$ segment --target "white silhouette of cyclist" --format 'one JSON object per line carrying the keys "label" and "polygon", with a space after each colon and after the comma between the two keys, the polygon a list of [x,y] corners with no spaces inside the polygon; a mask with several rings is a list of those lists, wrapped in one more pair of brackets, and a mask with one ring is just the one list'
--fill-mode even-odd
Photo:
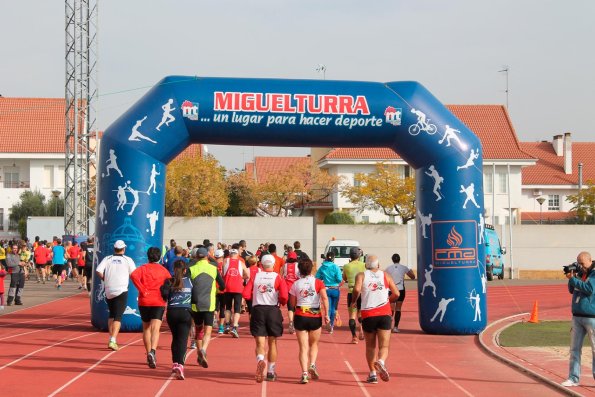
{"label": "white silhouette of cyclist", "polygon": [[461,131],[450,127],[449,125],[444,126],[446,127],[445,133],[441,140],[440,139],[439,144],[442,144],[446,139],[447,143],[446,145],[447,147],[451,146],[451,140],[454,139],[462,149],[465,145],[462,142],[457,134],[461,134]]}
{"label": "white silhouette of cyclist", "polygon": [[455,300],[455,298],[450,298],[448,299],[442,298],[438,304],[438,308],[434,315],[431,319],[430,321],[433,322],[440,313],[440,318],[439,320],[441,323],[446,312],[448,304]]}
{"label": "white silhouette of cyclist", "polygon": [[464,187],[462,184],[461,187],[460,193],[465,193],[466,197],[465,201],[463,205],[463,209],[466,209],[466,206],[469,200],[470,201],[477,207],[475,208],[480,208],[480,207],[477,203],[474,196],[474,183],[471,183],[468,187]]}
{"label": "white silhouette of cyclist", "polygon": [[137,121],[133,127],[132,130],[131,134],[128,139],[130,141],[137,141],[146,140],[154,144],[158,143],[157,142],[142,134],[138,129],[147,118],[147,116],[146,116],[140,120],[137,120]]}
{"label": "white silhouette of cyclist", "polygon": [[431,225],[432,214],[430,213],[426,216],[423,215],[418,208],[417,212],[420,219],[420,225],[422,232],[423,239],[428,238],[426,234],[426,227]]}
{"label": "white silhouette of cyclist", "polygon": [[427,127],[426,114],[421,111],[414,108],[412,108],[410,113],[414,113],[418,118],[417,122],[424,128],[421,129],[427,129]]}
{"label": "white silhouette of cyclist", "polygon": [[160,131],[161,126],[165,124],[166,128],[171,122],[175,121],[175,117],[170,113],[174,110],[176,109],[171,106],[173,103],[173,99],[169,99],[167,103],[162,106],[163,112],[162,120],[156,128],[157,131]]}
{"label": "white silhouette of cyclist", "polygon": [[474,161],[478,159],[479,157],[479,148],[476,152],[474,149],[471,149],[469,157],[467,160],[467,162],[462,166],[457,166],[457,171],[459,171],[461,169],[465,169],[470,167],[474,165]]}
{"label": "white silhouette of cyclist", "polygon": [[425,279],[424,283],[422,287],[421,296],[424,296],[424,292],[426,287],[431,287],[433,290],[433,296],[436,297],[436,287],[432,280],[431,275],[433,271],[433,266],[431,263],[429,266],[429,270],[424,270],[424,279]]}
{"label": "white silhouette of cyclist", "polygon": [[117,164],[117,157],[115,153],[114,149],[110,149],[109,152],[109,159],[105,161],[107,165],[106,168],[106,176],[110,176],[110,169],[115,169],[113,170],[117,171],[121,178],[123,175],[119,168]]}
{"label": "white silhouette of cyclist", "polygon": [[430,170],[429,174],[426,170],[425,174],[433,178],[434,179],[434,183],[433,192],[436,196],[436,201],[442,200],[442,196],[440,192],[441,186],[440,186],[443,181],[444,183],[444,178],[440,176],[438,172],[435,168],[434,165],[430,165],[428,169]]}

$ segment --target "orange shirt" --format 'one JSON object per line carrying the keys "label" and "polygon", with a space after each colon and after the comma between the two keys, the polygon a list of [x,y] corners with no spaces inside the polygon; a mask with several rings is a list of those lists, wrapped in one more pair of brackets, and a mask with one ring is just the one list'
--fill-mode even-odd
{"label": "orange shirt", "polygon": [[270,254],[275,258],[275,263],[273,269],[276,273],[280,274],[282,268],[284,264],[284,259],[276,255],[276,253],[272,253],[274,254]]}

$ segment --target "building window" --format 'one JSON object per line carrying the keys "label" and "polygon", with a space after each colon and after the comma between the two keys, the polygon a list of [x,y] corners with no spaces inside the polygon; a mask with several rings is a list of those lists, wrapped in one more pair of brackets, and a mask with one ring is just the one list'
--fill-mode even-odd
{"label": "building window", "polygon": [[43,187],[46,189],[53,189],[54,187],[54,166],[44,166],[43,173]]}
{"label": "building window", "polygon": [[361,186],[361,183],[359,179],[355,176],[354,175],[353,181],[353,185],[354,187],[358,187]]}
{"label": "building window", "polygon": [[498,193],[507,193],[508,191],[508,177],[507,173],[499,173],[497,174],[498,178],[498,182],[497,180],[498,186]]}
{"label": "building window", "polygon": [[4,188],[18,188],[19,186],[19,173],[17,172],[5,172],[4,175]]}
{"label": "building window", "polygon": [[369,216],[362,216],[362,223],[369,223]]}
{"label": "building window", "polygon": [[2,208],[0,208],[0,231],[4,231],[4,209]]}
{"label": "building window", "polygon": [[492,188],[493,186],[493,174],[490,172],[484,172],[484,193],[492,194],[493,192]]}
{"label": "building window", "polygon": [[16,231],[18,228],[18,220],[14,220],[10,219],[10,210],[8,213],[9,220],[8,225],[8,231]]}
{"label": "building window", "polygon": [[560,200],[559,195],[548,195],[548,210],[551,211],[559,211],[560,209]]}
{"label": "building window", "polygon": [[59,166],[58,169],[58,176],[55,182],[55,186],[54,187],[59,190],[64,189],[65,187],[65,167],[63,166]]}

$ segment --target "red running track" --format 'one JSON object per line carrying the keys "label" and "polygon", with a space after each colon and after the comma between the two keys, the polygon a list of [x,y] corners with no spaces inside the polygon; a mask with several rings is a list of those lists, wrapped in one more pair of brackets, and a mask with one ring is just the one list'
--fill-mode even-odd
{"label": "red running track", "polygon": [[[364,383],[367,372],[363,341],[356,345],[349,344],[350,335],[346,325],[331,335],[323,333],[317,365],[322,378],[305,385],[297,384],[300,374],[297,356],[298,348],[294,335],[286,334],[279,340],[278,381],[258,384],[254,381],[255,362],[253,341],[247,330],[247,316],[242,316],[240,339],[233,339],[228,335],[217,337],[211,344],[208,352],[209,368],[205,370],[196,364],[196,353],[192,350],[187,360],[185,381],[172,380],[170,376],[171,358],[169,347],[171,338],[165,322],[157,355],[158,367],[152,370],[147,367],[140,333],[123,333],[117,338],[121,349],[115,353],[107,349],[107,334],[95,330],[90,326],[88,297],[82,294],[0,317],[0,374],[2,395],[12,396],[179,396],[184,395],[231,396],[305,396],[309,395],[362,396],[496,396],[559,395],[557,391],[503,364],[484,353],[479,347],[476,336],[449,336],[427,335],[420,330],[417,319],[417,302],[412,289],[405,302],[400,334],[392,334],[390,357],[386,363],[392,377],[389,382],[370,385]],[[535,300],[539,300],[540,314],[569,305],[570,298],[564,285],[537,285],[520,287],[488,287],[489,321],[513,314],[530,311]],[[346,320],[345,296],[343,292],[340,308],[342,318]]]}

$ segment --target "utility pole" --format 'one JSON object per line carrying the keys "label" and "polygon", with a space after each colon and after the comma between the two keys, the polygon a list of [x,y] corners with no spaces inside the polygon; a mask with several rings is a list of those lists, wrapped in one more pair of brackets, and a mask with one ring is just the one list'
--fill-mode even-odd
{"label": "utility pole", "polygon": [[318,64],[315,70],[319,73],[322,73],[323,79],[324,80],[325,80],[326,66],[324,64]]}
{"label": "utility pole", "polygon": [[508,111],[509,107],[509,66],[505,65],[504,65],[502,69],[502,70],[497,71],[500,73],[505,73],[506,83],[506,87],[505,91],[506,97],[506,108]]}

